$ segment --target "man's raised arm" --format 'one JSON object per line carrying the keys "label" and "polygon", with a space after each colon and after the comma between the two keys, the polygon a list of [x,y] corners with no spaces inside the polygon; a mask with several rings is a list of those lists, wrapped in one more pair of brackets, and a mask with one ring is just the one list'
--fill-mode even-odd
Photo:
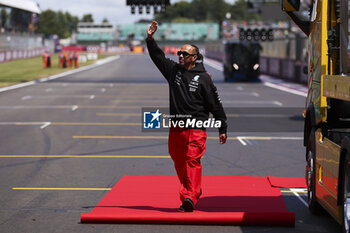
{"label": "man's raised arm", "polygon": [[153,38],[153,34],[157,31],[158,25],[157,21],[153,21],[151,25],[149,27],[147,31],[147,39],[146,39],[148,51],[151,58],[154,63],[166,79],[169,80],[171,72],[171,70],[176,64],[175,62],[165,57],[165,55],[163,51],[159,48],[157,44]]}

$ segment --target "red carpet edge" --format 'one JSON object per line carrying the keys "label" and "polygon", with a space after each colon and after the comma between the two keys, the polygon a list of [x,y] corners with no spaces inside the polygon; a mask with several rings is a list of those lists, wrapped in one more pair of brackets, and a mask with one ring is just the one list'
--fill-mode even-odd
{"label": "red carpet edge", "polygon": [[[204,176],[202,184],[204,192],[197,205],[196,210],[192,213],[186,213],[178,211],[178,208],[181,203],[178,199],[178,191],[179,183],[176,176],[157,176],[148,175],[144,176],[124,176],[107,194],[90,213],[81,213],[81,223],[106,223],[129,224],[173,224],[184,225],[188,224],[195,225],[227,225],[262,226],[282,226],[293,227],[295,223],[295,213],[288,211],[279,188],[272,187],[271,180],[267,177],[231,176]],[[283,185],[283,181],[288,181],[286,186],[291,186],[293,183],[300,184],[300,178],[289,179],[277,179],[279,185]]]}

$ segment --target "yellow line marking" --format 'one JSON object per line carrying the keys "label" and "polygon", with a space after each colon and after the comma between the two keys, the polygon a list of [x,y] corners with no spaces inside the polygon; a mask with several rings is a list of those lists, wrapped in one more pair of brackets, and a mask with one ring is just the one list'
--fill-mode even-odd
{"label": "yellow line marking", "polygon": [[149,155],[0,155],[0,158],[170,158],[170,156],[168,155],[153,155],[155,156]]}
{"label": "yellow line marking", "polygon": [[[12,190],[31,190],[50,191],[109,191],[112,189],[110,188],[58,188],[40,187],[13,187]],[[292,192],[299,193],[307,193],[307,191],[295,191],[285,190],[281,190],[281,193],[294,193]]]}
{"label": "yellow line marking", "polygon": [[51,125],[62,125],[60,126],[67,125],[71,126],[74,125],[82,125],[99,126],[122,126],[120,125],[127,126],[139,126],[142,124],[140,123],[116,123],[110,122],[112,123],[96,122],[52,122]]}
{"label": "yellow line marking", "polygon": [[12,190],[39,190],[44,191],[42,190],[51,191],[108,191],[112,189],[110,188],[50,188],[44,187],[40,188],[36,187],[13,187]]}
{"label": "yellow line marking", "polygon": [[307,191],[297,191],[285,190],[281,190],[281,193],[307,193]]}
{"label": "yellow line marking", "polygon": [[241,115],[238,114],[226,114],[227,117],[237,118]]}
{"label": "yellow line marking", "polygon": [[82,139],[168,139],[168,136],[71,136],[75,139],[81,138]]}
{"label": "yellow line marking", "polygon": [[[140,126],[142,125],[141,122],[96,122],[50,122],[49,121],[50,125],[71,126]],[[20,126],[33,125],[43,125],[48,123],[46,122],[0,122],[0,125],[16,125]]]}
{"label": "yellow line marking", "polygon": [[141,117],[142,113],[96,113],[97,116],[137,116]]}
{"label": "yellow line marking", "polygon": [[[75,139],[168,139],[168,136],[71,136]],[[260,137],[244,137],[245,140],[271,140],[271,138],[267,137],[266,138]],[[238,138],[236,137],[228,137],[227,140],[238,140]],[[207,137],[207,139],[212,139],[217,140],[220,138],[218,137]]]}
{"label": "yellow line marking", "polygon": [[[126,105],[122,106],[110,105],[90,105],[80,106],[79,104],[79,109],[116,109],[114,108],[119,109],[123,108],[126,109],[140,109],[144,107],[151,107],[149,106],[141,106],[143,105],[136,106]],[[159,106],[156,108],[165,108],[168,106]]]}
{"label": "yellow line marking", "polygon": [[125,102],[128,103],[136,102],[137,103],[148,103],[152,102],[153,104],[153,102],[160,103],[169,103],[169,101],[168,100],[150,99],[146,100],[142,99],[144,100],[132,99],[134,100],[130,99],[116,99],[116,101],[119,101],[121,103]]}
{"label": "yellow line marking", "polygon": [[143,95],[144,96],[139,95],[135,96],[135,95],[130,96],[126,95],[121,96],[115,95],[95,95],[96,98],[117,98],[117,99],[122,101],[125,100],[136,100],[138,99],[143,100],[147,99],[154,100],[167,100],[169,96],[157,96]]}

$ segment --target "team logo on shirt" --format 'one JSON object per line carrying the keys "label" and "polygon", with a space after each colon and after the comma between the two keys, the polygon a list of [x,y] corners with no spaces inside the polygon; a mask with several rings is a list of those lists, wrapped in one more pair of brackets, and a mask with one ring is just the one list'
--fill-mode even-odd
{"label": "team logo on shirt", "polygon": [[198,79],[201,77],[199,75],[195,75],[197,76],[194,76],[192,80],[190,81],[189,86],[189,91],[191,92],[195,92],[198,88],[199,83]]}

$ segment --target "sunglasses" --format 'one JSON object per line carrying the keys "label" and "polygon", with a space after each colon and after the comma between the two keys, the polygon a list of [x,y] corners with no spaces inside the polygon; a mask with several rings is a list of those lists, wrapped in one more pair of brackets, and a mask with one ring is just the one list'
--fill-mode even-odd
{"label": "sunglasses", "polygon": [[183,55],[183,57],[190,56],[194,56],[198,54],[189,54],[188,52],[184,51],[178,51],[177,54],[179,56]]}

